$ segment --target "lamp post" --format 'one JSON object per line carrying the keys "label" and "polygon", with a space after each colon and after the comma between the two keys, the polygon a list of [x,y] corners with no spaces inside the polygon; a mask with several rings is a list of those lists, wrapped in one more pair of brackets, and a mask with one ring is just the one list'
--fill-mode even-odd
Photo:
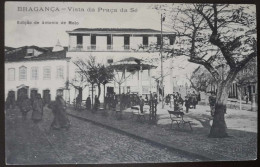
{"label": "lamp post", "polygon": [[163,41],[162,28],[162,24],[165,18],[165,16],[164,18],[161,12],[161,44],[160,48],[161,60],[161,80],[162,94],[162,110],[164,107],[164,88],[163,79],[164,81],[163,76],[163,54],[162,56],[163,48]]}

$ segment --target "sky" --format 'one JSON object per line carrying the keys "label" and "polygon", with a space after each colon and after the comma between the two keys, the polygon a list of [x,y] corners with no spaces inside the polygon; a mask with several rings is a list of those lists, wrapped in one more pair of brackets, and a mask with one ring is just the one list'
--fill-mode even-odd
{"label": "sky", "polygon": [[[5,46],[14,47],[19,47],[27,45],[35,45],[43,47],[53,47],[57,42],[58,39],[63,46],[68,46],[68,34],[65,32],[78,28],[150,28],[160,30],[160,16],[159,12],[153,9],[149,9],[152,3],[119,3],[77,2],[72,3],[70,2],[5,2]],[[78,22],[78,25],[64,25],[60,24],[56,25],[55,24],[49,25],[41,24],[43,21],[52,21],[57,22],[66,21],[64,22],[74,21]],[[30,21],[32,22],[37,21],[41,23],[37,25],[31,24],[17,24],[18,21]],[[48,7],[53,9],[53,11],[29,11],[30,7],[36,10],[42,8]],[[74,8],[83,8],[85,11],[68,11]],[[127,9],[127,12],[120,12],[121,8]],[[130,12],[131,7],[135,12]],[[23,11],[20,10],[22,7]],[[117,10],[117,12],[113,11]]]}

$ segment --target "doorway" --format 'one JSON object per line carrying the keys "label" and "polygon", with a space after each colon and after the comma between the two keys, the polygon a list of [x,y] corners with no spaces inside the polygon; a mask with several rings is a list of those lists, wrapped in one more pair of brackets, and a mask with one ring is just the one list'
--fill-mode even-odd
{"label": "doorway", "polygon": [[45,104],[49,104],[51,100],[50,90],[46,89],[47,90],[43,90],[43,103]]}

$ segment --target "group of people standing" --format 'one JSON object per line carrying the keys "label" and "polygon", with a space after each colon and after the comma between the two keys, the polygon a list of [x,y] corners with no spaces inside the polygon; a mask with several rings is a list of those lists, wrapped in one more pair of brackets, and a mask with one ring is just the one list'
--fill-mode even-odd
{"label": "group of people standing", "polygon": [[24,120],[27,119],[27,113],[32,110],[32,113],[31,118],[35,124],[41,121],[43,116],[43,105],[44,107],[43,101],[40,94],[39,93],[35,94],[29,99],[27,95],[23,93],[22,93],[18,96],[17,103],[17,104],[22,114],[22,116]]}
{"label": "group of people standing", "polygon": [[115,109],[118,105],[120,108],[120,110],[123,110],[132,106],[139,105],[140,101],[140,99],[137,94],[131,94],[127,93],[127,94],[122,93],[121,95],[117,95],[114,93],[110,94],[107,94],[105,97],[104,104],[104,108],[107,109]]}
{"label": "group of people standing", "polygon": [[[32,112],[31,118],[33,122],[37,124],[38,123],[43,119],[44,103],[42,97],[41,99],[41,94],[37,93],[32,95],[30,99],[28,98],[27,94],[23,93],[19,93],[18,98],[17,96],[17,100],[15,103],[15,99],[11,93],[9,94],[6,100],[6,109],[14,109],[17,105],[22,115],[23,120],[27,120],[27,115],[31,110]],[[54,118],[51,124],[51,128],[56,129],[66,128],[67,130],[70,126],[70,122],[68,118],[67,119],[66,108],[66,104],[62,96],[62,92],[57,92],[57,95],[55,101],[51,102],[46,106],[51,109],[53,113],[54,117]]]}
{"label": "group of people standing", "polygon": [[193,91],[193,93],[188,92],[184,100],[182,98],[180,93],[178,92],[173,92],[173,94],[168,94],[165,99],[166,105],[170,105],[170,108],[174,108],[174,111],[177,111],[181,109],[184,103],[185,104],[186,112],[187,113],[188,113],[190,108],[194,108],[195,110],[197,103],[198,105],[198,101],[200,101],[200,96],[195,93],[195,91]]}
{"label": "group of people standing", "polygon": [[184,101],[181,96],[178,92],[173,92],[173,94],[169,94],[166,96],[165,101],[166,105],[170,105],[170,108],[174,108],[174,112],[175,111],[181,110],[179,109],[182,108]]}

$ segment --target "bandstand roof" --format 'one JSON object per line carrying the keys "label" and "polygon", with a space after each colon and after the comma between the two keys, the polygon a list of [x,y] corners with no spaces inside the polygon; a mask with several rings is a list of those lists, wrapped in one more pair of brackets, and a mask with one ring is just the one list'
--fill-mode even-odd
{"label": "bandstand roof", "polygon": [[156,66],[155,66],[146,62],[141,59],[140,59],[133,57],[130,57],[123,59],[116,62],[111,65],[112,66],[119,70],[127,69],[129,71],[135,71],[140,70],[140,67],[142,67],[142,70],[146,70],[158,67]]}

